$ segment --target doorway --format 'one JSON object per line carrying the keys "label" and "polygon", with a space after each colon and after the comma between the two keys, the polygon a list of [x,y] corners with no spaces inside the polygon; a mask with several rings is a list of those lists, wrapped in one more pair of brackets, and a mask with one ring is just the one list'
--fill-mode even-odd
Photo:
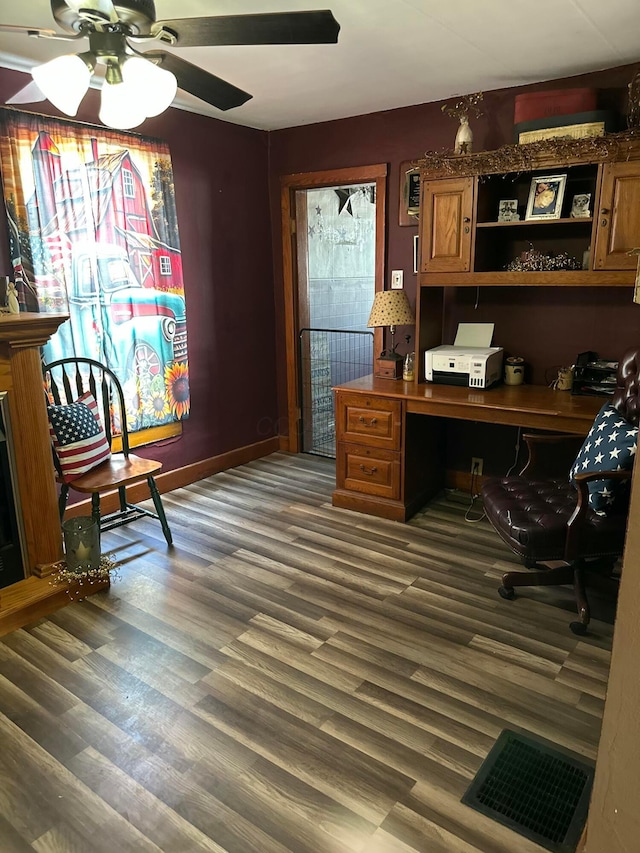
{"label": "doorway", "polygon": [[372,372],[373,349],[380,346],[381,331],[370,332],[366,325],[375,292],[383,288],[386,169],[384,165],[293,175],[282,178],[283,250],[285,301],[289,450],[335,456],[335,426],[333,416],[332,386]]}

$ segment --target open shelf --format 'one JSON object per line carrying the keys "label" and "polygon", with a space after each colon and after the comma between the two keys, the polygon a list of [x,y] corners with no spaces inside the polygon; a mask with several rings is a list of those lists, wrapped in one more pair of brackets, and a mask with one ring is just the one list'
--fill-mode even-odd
{"label": "open shelf", "polygon": [[593,217],[574,217],[572,218],[564,218],[552,220],[530,220],[508,221],[489,221],[476,223],[476,228],[507,228],[529,226],[536,227],[554,225],[561,226],[572,225],[591,224],[593,221]]}

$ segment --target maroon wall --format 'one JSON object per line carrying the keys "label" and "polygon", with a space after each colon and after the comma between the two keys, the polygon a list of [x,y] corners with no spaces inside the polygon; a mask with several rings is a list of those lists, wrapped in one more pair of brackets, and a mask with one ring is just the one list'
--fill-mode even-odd
{"label": "maroon wall", "polygon": [[[279,356],[278,365],[283,365],[283,313],[279,210],[279,175],[377,163],[388,163],[386,271],[401,267],[405,272],[405,288],[411,302],[416,298],[416,277],[412,275],[412,241],[418,226],[399,227],[398,213],[401,161],[418,158],[426,151],[452,150],[457,122],[441,112],[441,103],[433,103],[270,133],[271,210],[274,235],[274,249]],[[494,341],[510,353],[524,356],[528,363],[528,380],[542,385],[559,365],[573,362],[577,353],[591,348],[610,358],[618,357],[626,346],[640,342],[640,307],[632,304],[629,289],[483,288],[479,295],[479,307],[475,309],[476,290],[455,287],[448,291],[443,322],[443,341],[451,343],[458,321],[496,322]],[[629,66],[521,88],[486,93],[482,105],[484,115],[472,121],[475,150],[488,150],[513,142],[514,99],[517,93],[571,86],[592,86],[599,90],[599,108],[613,108],[622,114],[626,111],[627,85],[637,67]],[[283,370],[278,376],[279,412],[285,416],[286,390]]]}
{"label": "maroon wall", "polygon": [[[451,149],[457,123],[443,114],[438,102],[267,133],[172,109],[142,125],[140,132],[167,140],[172,154],[183,255],[188,322],[192,412],[181,437],[149,450],[170,470],[245,445],[286,430],[286,391],[284,361],[284,328],[280,220],[280,175],[384,162],[389,164],[386,269],[403,268],[408,296],[415,301],[415,279],[412,275],[412,240],[418,226],[398,226],[399,168],[401,161],[419,158],[425,151]],[[640,309],[631,304],[627,289],[549,290],[542,288],[483,288],[478,309],[473,308],[475,293],[458,287],[448,293],[442,333],[447,339],[459,320],[493,320],[496,324],[495,340],[511,352],[522,354],[530,365],[529,379],[543,383],[552,367],[573,360],[577,352],[589,348],[613,358],[628,344],[640,338]],[[476,150],[494,148],[512,141],[514,97],[519,91],[587,85],[600,89],[600,106],[624,109],[627,85],[635,69],[629,66],[569,79],[486,94],[483,103],[484,115],[473,121]],[[0,104],[31,80],[27,74],[0,69]],[[97,92],[90,91],[78,119],[96,123]],[[0,273],[10,271],[4,221],[0,223]],[[34,111],[58,114],[45,103],[31,106]]]}
{"label": "maroon wall", "polygon": [[[274,309],[268,191],[268,134],[172,108],[157,118],[146,121],[137,131],[167,140],[172,156],[181,242],[187,310],[191,398],[191,417],[183,423],[183,436],[140,451],[163,461],[168,471],[275,435],[277,425],[274,331]],[[32,79],[28,74],[0,69],[0,104]],[[0,273],[10,273],[4,207],[0,204]],[[97,123],[98,93],[90,90],[77,119]],[[33,111],[59,115],[47,102],[24,107]]]}

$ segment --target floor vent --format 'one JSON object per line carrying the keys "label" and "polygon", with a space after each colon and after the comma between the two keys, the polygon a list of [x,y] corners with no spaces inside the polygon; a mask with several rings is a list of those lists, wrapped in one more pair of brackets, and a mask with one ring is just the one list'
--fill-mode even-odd
{"label": "floor vent", "polygon": [[594,767],[582,757],[535,736],[503,730],[462,799],[463,803],[497,821],[555,853],[573,853],[580,838],[586,819],[593,780]]}

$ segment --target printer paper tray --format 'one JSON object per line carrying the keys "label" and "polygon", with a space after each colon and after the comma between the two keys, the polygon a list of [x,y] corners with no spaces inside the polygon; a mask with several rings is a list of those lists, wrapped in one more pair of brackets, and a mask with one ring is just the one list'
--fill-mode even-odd
{"label": "printer paper tray", "polygon": [[469,386],[469,374],[465,373],[450,372],[444,371],[439,371],[433,370],[433,382],[437,384],[443,384],[467,387]]}

